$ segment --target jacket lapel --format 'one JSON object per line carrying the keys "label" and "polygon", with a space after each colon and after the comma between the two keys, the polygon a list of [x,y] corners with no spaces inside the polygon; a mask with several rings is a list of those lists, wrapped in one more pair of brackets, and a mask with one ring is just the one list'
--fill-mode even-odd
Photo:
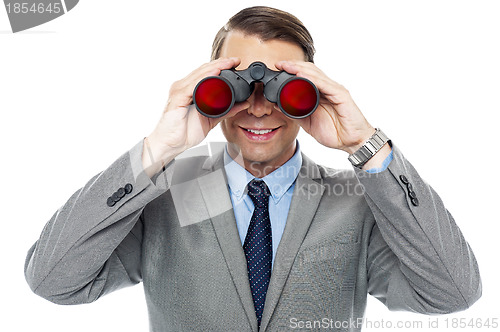
{"label": "jacket lapel", "polygon": [[[257,320],[248,278],[247,264],[236,224],[226,178],[223,168],[223,154],[219,153],[213,157],[207,159],[203,167],[207,174],[197,179],[210,219],[230,273],[251,327],[253,331],[258,332]],[[278,302],[296,256],[312,221],[324,191],[324,186],[317,181],[321,178],[317,165],[303,154],[303,160],[302,167],[296,181],[289,212],[284,232],[277,250],[263,314],[260,331],[265,331]]]}
{"label": "jacket lapel", "polygon": [[210,172],[205,175],[198,178],[198,181],[205,205],[207,209],[217,238],[230,273],[248,319],[250,325],[255,332],[258,330],[257,321],[253,300],[248,279],[247,264],[238,231],[230,197],[227,182],[223,168],[223,158],[221,152],[213,158],[208,158],[203,167],[205,169]]}
{"label": "jacket lapel", "polygon": [[318,206],[324,191],[324,186],[314,180],[321,179],[318,166],[303,154],[303,160],[302,167],[296,181],[289,212],[284,232],[277,250],[266,299],[261,325],[261,331],[265,331],[278,302],[296,256],[309,228]]}

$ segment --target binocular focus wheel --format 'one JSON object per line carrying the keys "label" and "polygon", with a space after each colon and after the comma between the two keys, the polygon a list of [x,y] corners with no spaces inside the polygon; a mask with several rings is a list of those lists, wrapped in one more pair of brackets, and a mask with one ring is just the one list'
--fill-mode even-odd
{"label": "binocular focus wheel", "polygon": [[235,102],[234,93],[234,89],[227,79],[219,76],[211,76],[205,78],[199,82],[195,88],[193,95],[193,101],[198,111],[205,116],[215,118],[225,115],[233,106]]}

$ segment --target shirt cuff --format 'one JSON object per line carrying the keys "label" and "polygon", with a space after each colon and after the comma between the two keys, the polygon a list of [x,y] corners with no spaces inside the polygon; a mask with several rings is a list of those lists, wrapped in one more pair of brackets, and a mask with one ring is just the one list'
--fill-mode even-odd
{"label": "shirt cuff", "polygon": [[365,171],[368,173],[379,173],[385,170],[386,170],[390,163],[393,159],[393,152],[391,148],[391,151],[382,164],[381,167],[377,168],[372,168]]}

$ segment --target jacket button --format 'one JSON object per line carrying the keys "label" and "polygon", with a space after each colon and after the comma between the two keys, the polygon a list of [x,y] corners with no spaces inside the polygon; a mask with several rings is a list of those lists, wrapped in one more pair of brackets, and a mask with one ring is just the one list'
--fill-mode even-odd
{"label": "jacket button", "polygon": [[120,188],[117,190],[117,194],[119,198],[123,198],[124,197],[126,193],[124,188]]}
{"label": "jacket button", "polygon": [[111,198],[116,202],[118,202],[121,198],[121,196],[120,198],[117,192],[116,192],[112,194]]}
{"label": "jacket button", "polygon": [[110,207],[113,207],[115,204],[116,203],[112,197],[108,197],[107,201],[107,205]]}
{"label": "jacket button", "polygon": [[411,201],[414,206],[419,206],[419,200],[416,198],[412,198]]}
{"label": "jacket button", "polygon": [[415,192],[413,191],[409,191],[408,193],[410,197],[410,198],[415,199],[417,198],[417,196]]}
{"label": "jacket button", "polygon": [[402,183],[406,185],[410,183],[409,182],[406,176],[404,175],[400,175],[400,179],[402,182]]}
{"label": "jacket button", "polygon": [[131,192],[132,192],[133,188],[132,184],[128,183],[124,186],[125,193],[128,194]]}

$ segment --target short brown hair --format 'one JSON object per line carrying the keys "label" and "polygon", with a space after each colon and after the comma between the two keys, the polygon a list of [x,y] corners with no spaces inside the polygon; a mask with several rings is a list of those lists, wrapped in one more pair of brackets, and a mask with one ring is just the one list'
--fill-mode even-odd
{"label": "short brown hair", "polygon": [[303,50],[305,55],[306,61],[313,62],[315,50],[312,37],[309,32],[300,20],[291,14],[281,10],[264,6],[254,6],[242,10],[230,18],[226,25],[221,28],[217,34],[213,42],[211,60],[219,58],[222,46],[228,33],[233,30],[239,31],[247,35],[259,37],[262,41],[266,41],[276,39],[291,42],[300,46]]}

